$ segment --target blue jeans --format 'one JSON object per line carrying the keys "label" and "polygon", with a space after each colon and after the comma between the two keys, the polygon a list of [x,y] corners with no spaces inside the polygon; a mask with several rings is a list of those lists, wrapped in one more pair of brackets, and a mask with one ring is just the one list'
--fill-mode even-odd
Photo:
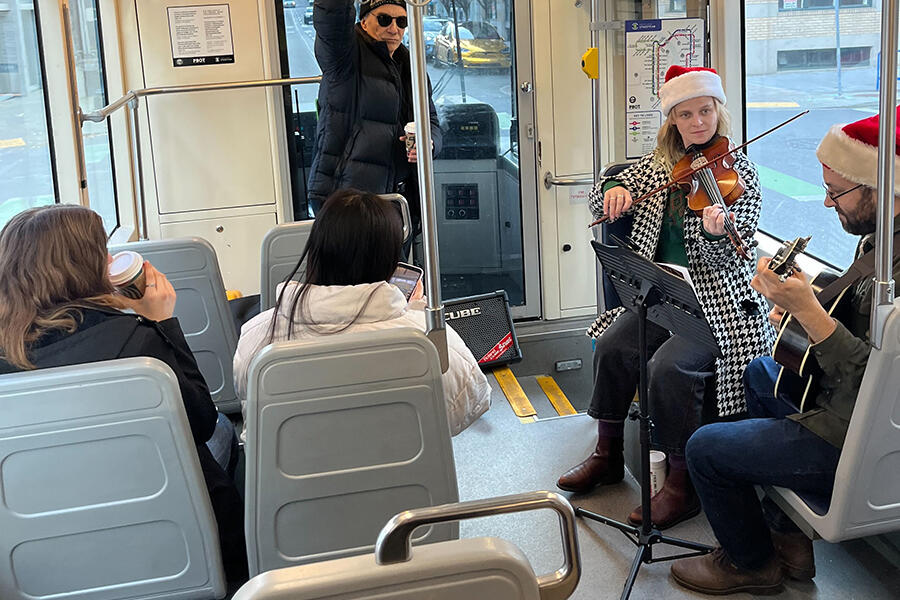
{"label": "blue jeans", "polygon": [[769,527],[781,531],[797,529],[771,500],[760,502],[753,486],[766,484],[789,488],[799,493],[829,495],[833,486],[840,450],[785,416],[797,412],[789,398],[773,393],[779,367],[769,356],[750,362],[744,374],[744,384],[750,419],[736,422],[710,424],[697,430],[687,444],[686,457],[692,479],[709,522],[719,542],[734,563],[742,568],[755,569],[766,563],[774,553]]}

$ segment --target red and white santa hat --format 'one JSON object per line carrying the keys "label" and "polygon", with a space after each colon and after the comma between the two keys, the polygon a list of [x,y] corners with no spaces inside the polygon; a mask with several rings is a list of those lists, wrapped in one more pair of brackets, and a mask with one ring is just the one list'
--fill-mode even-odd
{"label": "red and white santa hat", "polygon": [[[873,188],[877,188],[879,120],[879,116],[875,115],[846,125],[834,125],[823,138],[816,151],[816,156],[822,164],[836,172],[847,180]],[[894,161],[896,174],[900,174],[900,145],[895,147]],[[900,177],[895,176],[894,193],[900,196]],[[896,124],[900,125],[900,106],[897,110],[898,119]],[[900,132],[896,142],[900,144]]]}
{"label": "red and white santa hat", "polygon": [[684,101],[703,96],[710,96],[717,99],[720,103],[725,104],[726,98],[720,77],[714,69],[701,67],[684,67],[677,65],[672,65],[666,72],[664,84],[660,87],[659,94],[663,115],[667,116],[673,107]]}

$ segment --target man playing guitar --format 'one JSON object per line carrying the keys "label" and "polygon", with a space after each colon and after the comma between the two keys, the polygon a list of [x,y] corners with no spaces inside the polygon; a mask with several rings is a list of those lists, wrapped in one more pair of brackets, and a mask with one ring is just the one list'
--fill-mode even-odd
{"label": "man playing guitar", "polygon": [[[872,300],[872,271],[867,271],[855,281],[849,281],[845,308],[835,318],[823,307],[804,274],[796,272],[785,278],[769,268],[770,259],[762,258],[751,286],[775,304],[769,318],[777,325],[786,311],[801,325],[809,339],[821,373],[813,407],[800,413],[786,392],[773,393],[780,367],[769,356],[753,360],[744,372],[744,384],[750,420],[711,424],[697,430],[686,445],[686,460],[703,508],[721,546],[707,556],[676,561],[671,570],[674,579],[685,587],[708,593],[761,592],[779,587],[785,576],[808,580],[816,575],[812,543],[769,498],[758,501],[754,485],[772,485],[790,488],[807,498],[829,499],[842,446],[869,355],[868,331]],[[830,129],[815,152],[822,165],[826,207],[834,208],[846,232],[861,237],[854,266],[870,261],[876,224],[878,116]],[[900,230],[900,177],[895,181],[894,232]],[[900,277],[900,267],[895,253],[894,278]],[[900,174],[900,159],[895,154],[895,169]]]}

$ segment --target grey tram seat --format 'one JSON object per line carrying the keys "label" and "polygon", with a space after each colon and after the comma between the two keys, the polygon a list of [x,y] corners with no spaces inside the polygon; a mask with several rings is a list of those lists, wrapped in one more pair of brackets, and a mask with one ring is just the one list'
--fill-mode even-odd
{"label": "grey tram seat", "polygon": [[[600,230],[600,241],[605,244],[613,244],[613,236],[624,240],[630,237],[633,220],[632,215],[627,215],[613,222],[608,222],[601,225]],[[597,262],[598,284],[598,306],[604,310],[608,310],[621,306],[621,302],[615,289],[608,277],[602,271],[599,262]],[[601,171],[600,177],[613,177],[632,165],[634,162],[620,162],[607,164]]]}
{"label": "grey tram seat", "polygon": [[[269,231],[264,237],[262,242],[261,255],[260,312],[267,310],[274,306],[277,299],[276,288],[278,284],[285,280],[295,267],[306,245],[312,226],[313,220],[303,221],[278,225]],[[301,276],[305,267],[301,266],[298,272]]]}
{"label": "grey tram seat", "polygon": [[[277,225],[264,235],[261,250],[260,312],[273,308],[277,300],[276,288],[292,272],[304,250],[314,221],[308,220]],[[382,194],[381,197],[398,204],[403,222],[403,231],[404,241],[410,235],[411,221],[408,204],[405,198],[399,194]],[[295,276],[298,280],[302,277],[305,267],[305,262]]]}
{"label": "grey tram seat", "polygon": [[0,376],[0,477],[3,501],[0,507],[0,597],[4,600],[34,600],[38,598],[63,598],[67,600],[212,599],[225,595],[225,581],[221,562],[216,525],[175,375],[164,363],[152,358],[130,358]]}
{"label": "grey tram seat", "polygon": [[[493,499],[452,504],[411,511],[395,516],[381,531],[374,554],[280,569],[257,575],[238,590],[232,600],[365,600],[408,600],[414,598],[427,598],[431,600],[455,600],[461,598],[500,600],[561,600],[571,596],[578,584],[581,568],[573,508],[561,495],[548,492],[532,492]],[[527,559],[517,547],[502,539],[485,537],[450,541],[409,548],[409,536],[417,525],[451,519],[461,519],[550,507],[560,516],[564,565],[554,573],[537,577]]]}
{"label": "grey tram seat", "polygon": [[234,390],[232,365],[238,337],[231,311],[228,305],[223,281],[214,248],[202,238],[180,238],[167,240],[136,242],[114,247],[110,251],[132,250],[139,253],[170,280],[177,293],[175,313],[216,405],[222,413],[240,412],[240,403]]}
{"label": "grey tram seat", "polygon": [[[400,510],[458,501],[458,490],[437,351],[421,331],[403,328],[323,337],[315,340],[283,342],[265,347],[249,368],[246,420],[246,482],[245,525],[250,575],[281,567],[371,552],[379,527]],[[428,526],[417,533],[415,542],[427,543],[457,538],[458,525],[451,523]]]}
{"label": "grey tram seat", "polygon": [[886,324],[882,348],[872,350],[868,361],[837,468],[834,487],[830,499],[805,499],[791,490],[769,486],[765,491],[812,537],[817,534],[827,541],[835,542],[900,530],[900,443],[900,300],[896,300]]}

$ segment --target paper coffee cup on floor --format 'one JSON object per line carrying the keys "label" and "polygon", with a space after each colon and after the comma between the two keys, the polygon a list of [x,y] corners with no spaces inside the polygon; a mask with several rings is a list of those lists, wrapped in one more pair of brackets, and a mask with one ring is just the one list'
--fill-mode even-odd
{"label": "paper coffee cup on floor", "polygon": [[143,265],[143,259],[140,254],[132,251],[124,251],[116,254],[109,266],[110,281],[122,295],[132,299],[139,299],[145,294],[146,280]]}
{"label": "paper coffee cup on floor", "polygon": [[414,122],[408,122],[404,127],[404,131],[406,138],[405,140],[406,150],[408,154],[414,147],[416,143],[416,128]]}
{"label": "paper coffee cup on floor", "polygon": [[650,451],[650,473],[651,495],[652,496],[658,493],[664,485],[666,477],[666,455],[663,451]]}

